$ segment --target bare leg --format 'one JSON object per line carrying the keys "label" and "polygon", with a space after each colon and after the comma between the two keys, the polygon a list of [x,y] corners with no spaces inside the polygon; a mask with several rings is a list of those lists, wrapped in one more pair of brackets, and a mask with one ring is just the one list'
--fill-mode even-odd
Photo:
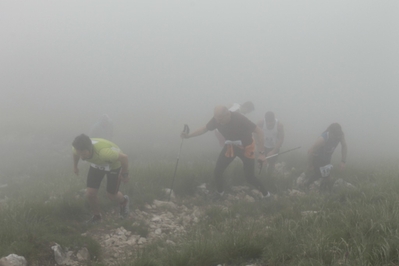
{"label": "bare leg", "polygon": [[115,201],[119,203],[120,204],[124,203],[126,199],[125,199],[123,194],[119,191],[115,194],[112,194],[108,192],[107,193],[108,198],[112,201]]}
{"label": "bare leg", "polygon": [[90,188],[86,188],[86,196],[90,206],[93,213],[93,215],[100,215],[100,210],[98,200],[98,195],[97,197],[98,191],[98,189]]}

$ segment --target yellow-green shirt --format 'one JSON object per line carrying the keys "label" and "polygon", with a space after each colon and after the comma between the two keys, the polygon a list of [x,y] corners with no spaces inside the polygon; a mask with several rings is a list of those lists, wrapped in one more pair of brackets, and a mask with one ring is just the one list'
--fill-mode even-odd
{"label": "yellow-green shirt", "polygon": [[[115,144],[107,140],[99,138],[91,138],[93,146],[93,154],[91,158],[86,160],[90,163],[92,167],[103,170],[108,171],[117,169],[121,167],[121,163],[118,159],[121,151],[119,147]],[[74,154],[76,154],[74,147],[73,149]]]}

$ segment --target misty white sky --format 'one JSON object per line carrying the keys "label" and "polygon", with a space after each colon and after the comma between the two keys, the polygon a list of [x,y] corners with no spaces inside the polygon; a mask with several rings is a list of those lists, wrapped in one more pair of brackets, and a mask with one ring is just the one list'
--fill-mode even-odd
{"label": "misty white sky", "polygon": [[131,128],[125,134],[142,136],[145,129],[152,128],[152,133],[166,131],[165,135],[177,137],[185,122],[194,129],[205,124],[211,118],[214,105],[252,100],[257,110],[249,116],[254,121],[261,119],[266,111],[273,110],[287,129],[287,146],[309,145],[331,122],[340,122],[347,136],[350,152],[383,154],[398,151],[399,45],[399,0],[377,1],[293,1],[102,1],[4,1],[0,1],[0,60],[1,120],[29,118],[61,123],[66,120],[87,120],[87,125],[93,122],[103,113],[108,113],[115,120],[115,126],[128,124]]}

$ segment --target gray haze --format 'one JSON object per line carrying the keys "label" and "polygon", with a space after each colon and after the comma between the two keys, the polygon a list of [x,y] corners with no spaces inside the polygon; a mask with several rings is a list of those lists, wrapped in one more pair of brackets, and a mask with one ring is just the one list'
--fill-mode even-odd
{"label": "gray haze", "polygon": [[[252,100],[257,110],[248,116],[254,121],[261,119],[266,111],[273,110],[286,127],[286,148],[302,145],[306,151],[320,133],[332,122],[340,122],[346,134],[349,150],[348,159],[369,155],[398,157],[399,39],[399,0],[377,1],[178,1],[98,1],[0,1],[0,59],[1,119],[2,135],[19,134],[27,128],[50,127],[49,133],[65,130],[71,135],[61,135],[71,142],[74,136],[85,131],[104,113],[108,113],[115,123],[115,141],[125,145],[150,141],[155,148],[170,145],[174,155],[180,141],[179,134],[185,122],[193,129],[202,126],[211,119],[214,105]],[[201,139],[188,141],[193,148],[195,143],[207,143],[203,148],[214,148],[218,143],[211,133]]]}

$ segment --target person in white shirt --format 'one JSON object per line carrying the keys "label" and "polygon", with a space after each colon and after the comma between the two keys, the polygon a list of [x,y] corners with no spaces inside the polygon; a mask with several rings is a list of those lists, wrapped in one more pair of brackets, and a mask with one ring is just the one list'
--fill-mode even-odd
{"label": "person in white shirt", "polygon": [[[260,120],[257,124],[263,131],[264,138],[265,154],[266,157],[279,153],[281,147],[284,141],[284,128],[282,123],[277,119],[275,117],[274,113],[268,110],[265,114],[264,119]],[[267,165],[267,173],[266,175],[269,179],[273,173],[275,168],[275,164],[278,156],[276,156],[266,160],[265,164]]]}

